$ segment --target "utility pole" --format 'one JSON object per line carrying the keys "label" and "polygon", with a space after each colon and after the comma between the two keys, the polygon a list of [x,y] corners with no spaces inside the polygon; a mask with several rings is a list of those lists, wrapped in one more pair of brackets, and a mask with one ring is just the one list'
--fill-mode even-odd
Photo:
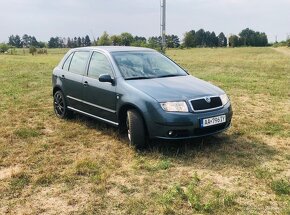
{"label": "utility pole", "polygon": [[162,39],[161,44],[161,49],[163,53],[165,53],[166,43],[166,0],[161,0],[161,21],[160,19],[161,23],[161,35]]}

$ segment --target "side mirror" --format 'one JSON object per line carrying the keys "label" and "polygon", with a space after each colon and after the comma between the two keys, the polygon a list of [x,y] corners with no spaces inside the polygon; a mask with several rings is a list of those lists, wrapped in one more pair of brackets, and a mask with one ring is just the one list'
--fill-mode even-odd
{"label": "side mirror", "polygon": [[112,84],[114,84],[114,79],[108,74],[103,74],[99,76],[99,81],[102,82],[108,82]]}

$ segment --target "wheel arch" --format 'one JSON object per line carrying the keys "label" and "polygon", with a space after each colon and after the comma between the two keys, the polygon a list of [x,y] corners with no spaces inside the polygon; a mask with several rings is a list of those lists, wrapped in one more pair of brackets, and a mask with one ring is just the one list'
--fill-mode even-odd
{"label": "wheel arch", "polygon": [[59,86],[55,86],[53,89],[53,95],[58,91],[60,90],[63,94],[63,91],[61,87]]}
{"label": "wheel arch", "polygon": [[121,131],[125,131],[123,130],[126,129],[126,123],[127,111],[131,109],[137,110],[141,117],[142,117],[145,128],[145,131],[148,136],[148,129],[146,121],[144,116],[140,108],[135,105],[130,103],[125,103],[127,104],[123,104],[120,108],[119,107],[118,114],[119,130]]}

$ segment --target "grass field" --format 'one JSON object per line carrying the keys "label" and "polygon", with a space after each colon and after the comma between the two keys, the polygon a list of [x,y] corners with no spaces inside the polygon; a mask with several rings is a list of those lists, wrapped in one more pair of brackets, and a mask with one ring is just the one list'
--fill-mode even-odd
{"label": "grass field", "polygon": [[115,129],[94,120],[80,116],[68,121],[60,120],[54,116],[52,105],[51,72],[63,55],[63,50],[50,51],[48,55],[24,55],[20,50],[18,55],[0,55],[0,214],[189,214],[290,214],[290,49],[254,48],[238,48],[236,49],[208,49],[170,50],[166,53],[179,63],[192,74],[202,79],[212,82],[225,90],[231,98],[234,111],[233,123],[231,129],[224,133],[213,137],[182,142],[154,142],[144,151],[138,152],[131,148]]}

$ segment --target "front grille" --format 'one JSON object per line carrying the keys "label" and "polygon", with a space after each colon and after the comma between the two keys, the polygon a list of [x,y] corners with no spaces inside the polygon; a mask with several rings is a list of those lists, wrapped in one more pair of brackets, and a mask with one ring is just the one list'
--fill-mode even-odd
{"label": "front grille", "polygon": [[193,100],[190,101],[192,107],[194,111],[205,111],[209,109],[213,109],[218,108],[222,106],[222,102],[220,98],[221,97],[210,97],[210,102],[208,102],[207,103],[206,98],[204,98]]}

